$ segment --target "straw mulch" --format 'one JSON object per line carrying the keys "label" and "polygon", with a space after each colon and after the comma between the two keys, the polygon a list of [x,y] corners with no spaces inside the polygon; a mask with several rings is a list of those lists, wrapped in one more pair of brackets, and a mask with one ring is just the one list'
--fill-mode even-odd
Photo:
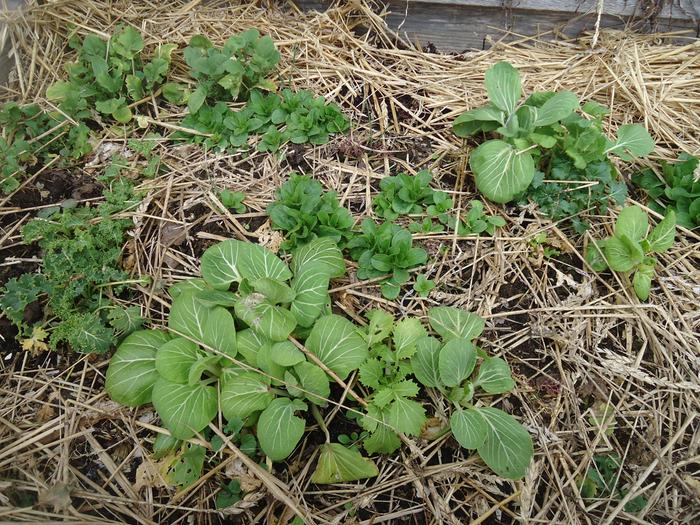
{"label": "straw mulch", "polygon": [[[377,458],[381,475],[364,483],[322,487],[309,483],[319,432],[312,432],[288,462],[273,466],[277,480],[241,463],[234,450],[225,450],[197,484],[180,491],[163,486],[149,451],[159,423],[151,408],[130,411],[112,402],[102,390],[107,362],[105,358],[65,353],[34,356],[17,352],[0,363],[0,521],[42,523],[286,523],[298,512],[307,524],[346,523],[546,523],[550,524],[697,523],[700,519],[700,421],[696,418],[700,393],[700,272],[700,238],[687,230],[663,260],[650,302],[637,302],[627,279],[585,272],[581,254],[585,243],[610,231],[616,213],[594,219],[594,229],[582,239],[526,209],[490,207],[509,221],[494,239],[433,235],[416,239],[433,255],[424,269],[439,287],[427,300],[410,291],[396,304],[382,299],[375,284],[358,283],[354,277],[335,283],[334,307],[358,319],[368,307],[381,306],[401,315],[424,315],[428,307],[441,304],[469,308],[488,320],[482,343],[490,353],[504,356],[517,372],[518,390],[500,405],[521,419],[535,438],[536,458],[527,477],[519,482],[503,482],[447,435],[436,442],[417,440],[394,456]],[[309,172],[339,194],[360,221],[382,177],[401,171],[433,170],[438,185],[451,192],[461,210],[476,196],[466,162],[467,148],[451,133],[449,124],[461,111],[484,103],[483,74],[492,63],[506,58],[522,71],[525,89],[567,89],[611,107],[609,130],[628,122],[644,122],[659,144],[653,161],[675,158],[680,151],[700,155],[700,41],[670,46],[657,37],[601,32],[594,49],[589,38],[552,44],[530,39],[481,52],[451,56],[424,53],[387,29],[379,15],[357,0],[321,14],[299,12],[289,5],[275,7],[194,1],[186,3],[107,1],[58,1],[9,18],[8,37],[15,50],[16,72],[3,98],[45,104],[45,87],[62,76],[59,65],[70,58],[64,41],[71,25],[80,33],[109,34],[118,23],[132,23],[146,35],[147,44],[172,41],[184,46],[191,35],[202,32],[219,44],[231,34],[254,26],[273,37],[283,55],[279,78],[295,88],[308,88],[340,104],[353,121],[353,132],[322,147],[287,147],[286,159],[258,153],[249,156],[215,155],[185,144],[160,148],[169,172],[143,185],[149,194],[133,217],[135,228],[125,251],[125,263],[136,276],[150,275],[153,284],[138,289],[143,314],[159,325],[168,313],[167,285],[193,274],[202,251],[217,239],[235,237],[275,245],[263,210],[292,170]],[[629,491],[627,498],[583,501],[577,486],[595,454],[619,453]],[[28,261],[6,256],[6,249],[19,243],[18,228],[33,211],[14,208],[12,198],[2,208],[2,265],[24,265]],[[243,501],[222,513],[215,509],[213,499],[225,476],[241,477],[248,492]],[[245,191],[250,214],[234,217],[215,199],[215,187]],[[182,116],[152,105],[153,129],[167,134]],[[609,403],[615,410],[614,426],[600,427],[591,416],[595,402]],[[561,256],[547,259],[532,238],[543,230]],[[624,511],[625,502],[641,493],[649,503],[634,516]],[[428,394],[424,399],[428,412],[444,418],[446,403]],[[22,495],[38,496],[40,505],[21,507]],[[120,137],[105,137],[104,142],[123,146]],[[180,56],[177,76],[186,79]]]}

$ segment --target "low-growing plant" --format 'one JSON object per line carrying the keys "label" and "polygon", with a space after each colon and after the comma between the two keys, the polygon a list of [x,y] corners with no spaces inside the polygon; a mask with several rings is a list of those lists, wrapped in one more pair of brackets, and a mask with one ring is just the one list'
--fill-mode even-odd
{"label": "low-growing plant", "polygon": [[50,346],[54,348],[64,341],[76,352],[106,352],[121,337],[139,327],[141,319],[137,308],[120,309],[113,305],[109,295],[118,295],[126,290],[127,273],[119,265],[126,232],[133,224],[130,220],[113,218],[113,214],[138,205],[139,199],[134,193],[132,184],[123,179],[115,182],[110,190],[105,191],[105,202],[95,207],[86,206],[63,209],[43,218],[34,219],[23,228],[22,233],[25,243],[37,242],[42,251],[41,273],[25,275],[9,280],[4,289],[0,302],[3,313],[18,327],[20,339],[30,338],[37,325],[25,322],[24,313],[27,306],[47,293],[45,319],[38,324],[50,337]]}
{"label": "low-growing plant", "polygon": [[447,224],[449,228],[456,231],[458,235],[465,236],[485,233],[493,237],[496,228],[505,226],[506,222],[500,215],[487,215],[483,203],[478,200],[472,200],[469,205],[469,210],[461,216],[459,222],[455,216],[449,216]]}
{"label": "low-growing plant", "polygon": [[281,247],[286,250],[293,250],[319,237],[331,239],[342,248],[350,238],[353,219],[349,211],[340,205],[335,192],[324,192],[321,184],[309,176],[292,173],[288,181],[280,187],[276,194],[276,200],[269,205],[267,209],[273,229],[284,231],[285,239]]}
{"label": "low-growing plant", "polygon": [[[522,90],[519,72],[507,62],[499,62],[486,71],[485,82],[490,102],[485,106],[468,111],[454,120],[453,129],[459,137],[469,137],[478,133],[496,133],[500,138],[487,140],[470,153],[469,163],[474,175],[477,188],[487,199],[500,203],[506,203],[524,195],[539,203],[543,212],[555,219],[570,216],[590,208],[605,210],[610,195],[619,203],[624,199],[626,189],[608,158],[612,155],[626,161],[652,153],[655,144],[643,126],[635,124],[622,125],[619,129],[617,139],[612,142],[602,131],[602,119],[608,110],[594,102],[585,103],[582,110],[586,117],[575,112],[579,109],[579,100],[573,92],[536,92],[521,103]],[[576,222],[577,230],[585,228],[584,222]],[[579,183],[578,189],[571,183]]]}
{"label": "low-growing plant", "polygon": [[[255,425],[260,448],[273,461],[283,460],[291,454],[304,434],[306,422],[296,413],[310,411],[322,426],[317,407],[326,405],[330,394],[330,373],[342,381],[365,360],[368,354],[367,344],[351,321],[327,311],[329,279],[345,274],[345,267],[341,252],[332,240],[323,237],[295,250],[290,267],[268,250],[258,245],[234,240],[223,241],[206,250],[201,259],[202,278],[179,282],[170,289],[173,300],[167,330],[136,331],[122,343],[112,358],[107,372],[106,389],[114,400],[130,406],[152,403],[164,425],[176,439],[188,439],[203,431],[216,416],[220,407],[227,422],[240,419],[247,425]],[[348,467],[350,460],[343,446],[326,442],[313,480],[318,483],[353,479]],[[359,456],[360,471],[367,472],[367,460]],[[343,456],[342,467],[335,465],[337,457]],[[303,347],[297,339],[306,339]]]}
{"label": "low-growing plant", "polygon": [[633,274],[633,286],[638,299],[647,300],[650,293],[651,283],[655,275],[655,267],[659,261],[652,255],[666,252],[674,244],[676,219],[673,211],[669,210],[665,218],[649,232],[649,220],[646,213],[638,206],[630,206],[621,211],[615,224],[613,236],[589,243],[586,252],[586,260],[595,271],[600,272],[609,269],[618,272]]}
{"label": "low-growing plant", "polygon": [[380,181],[381,192],[374,198],[373,203],[376,213],[381,217],[387,220],[393,221],[401,215],[418,214],[424,213],[427,207],[429,217],[437,217],[447,212],[452,206],[452,201],[446,193],[431,188],[432,174],[425,169],[413,176],[402,172],[396,176],[386,177]]}
{"label": "low-growing plant", "polygon": [[[627,487],[619,488],[622,471],[622,465],[619,455],[615,454],[605,454],[593,456],[593,464],[587,469],[585,477],[579,481],[580,492],[582,497],[586,499],[600,499],[610,497],[620,500],[625,497],[628,491]],[[647,500],[641,494],[629,500],[624,507],[624,511],[633,513],[641,511],[647,504]]]}
{"label": "low-growing plant", "polygon": [[244,213],[248,210],[243,202],[246,196],[243,192],[233,191],[226,189],[219,191],[218,196],[221,202],[226,208],[234,210],[236,213],[240,214]]}
{"label": "low-growing plant", "polygon": [[435,282],[427,278],[425,274],[419,274],[416,278],[413,288],[421,297],[426,298],[429,294],[436,286]]}
{"label": "low-growing plant", "polygon": [[674,211],[678,224],[689,229],[700,227],[700,159],[682,152],[676,163],[663,163],[661,177],[657,176],[652,169],[648,169],[634,175],[631,180],[646,191],[651,199],[648,204],[649,208],[658,213],[664,215],[669,211]]}
{"label": "low-growing plant", "polygon": [[82,40],[75,34],[68,43],[77,53],[77,60],[64,65],[69,80],[54,83],[47,89],[47,99],[58,102],[61,110],[77,120],[91,119],[93,107],[104,117],[110,117],[121,123],[129,122],[133,115],[131,103],[137,102],[150,95],[155,94],[166,78],[170,67],[172,52],[177,48],[177,44],[161,44],[154,48],[150,61],[146,61],[142,55],[145,46],[143,38],[137,29],[131,26],[118,27],[113,35],[107,40],[93,34],[88,35]]}
{"label": "low-growing plant", "polygon": [[409,269],[425,264],[428,255],[424,249],[412,246],[412,237],[410,232],[391,222],[386,222],[378,226],[373,220],[368,218],[362,221],[362,233],[355,236],[346,244],[352,259],[358,262],[357,277],[361,279],[372,279],[380,277],[387,277],[381,283],[381,291],[383,296],[389,299],[395,299],[400,292],[401,286],[409,280]]}

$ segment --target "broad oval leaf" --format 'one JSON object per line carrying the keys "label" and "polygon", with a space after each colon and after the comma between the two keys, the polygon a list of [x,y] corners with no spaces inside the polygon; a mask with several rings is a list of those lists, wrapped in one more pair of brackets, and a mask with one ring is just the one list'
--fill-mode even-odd
{"label": "broad oval leaf", "polygon": [[255,291],[265,296],[270,303],[277,304],[289,303],[294,300],[295,294],[293,290],[287,285],[277,280],[264,277],[251,282],[250,285]]}
{"label": "broad oval leaf", "polygon": [[634,241],[639,241],[646,237],[649,224],[647,214],[638,206],[634,205],[625,208],[621,211],[615,224],[614,232],[616,236],[625,235],[630,239]]}
{"label": "broad oval leaf", "polygon": [[264,372],[269,377],[272,379],[272,383],[276,386],[283,384],[285,372],[286,368],[278,364],[272,360],[272,343],[266,343],[258,349],[256,367]]}
{"label": "broad oval leaf", "polygon": [[657,226],[653,228],[648,238],[651,250],[656,253],[662,253],[671,248],[675,241],[676,225],[676,216],[674,210],[669,210],[664,218]]}
{"label": "broad oval leaf", "polygon": [[260,348],[264,345],[270,343],[261,336],[251,329],[247,329],[237,333],[237,349],[239,353],[250,366],[257,366],[257,355]]}
{"label": "broad oval leaf", "polygon": [[183,292],[192,291],[198,292],[200,291],[211,290],[204,279],[194,278],[177,282],[169,287],[168,292],[170,296],[174,299],[181,295]]}
{"label": "broad oval leaf", "polygon": [[227,307],[233,307],[238,299],[237,295],[232,292],[222,290],[204,289],[196,293],[197,300],[199,300],[205,307],[214,307],[218,306]]}
{"label": "broad oval leaf", "polygon": [[498,394],[510,391],[516,386],[509,366],[505,360],[498,358],[488,357],[481,363],[474,387],[479,386],[486,392],[492,394]]}
{"label": "broad oval leaf", "polygon": [[320,359],[325,365],[336,373],[341,379],[345,379],[351,372],[359,367],[367,358],[369,353],[367,344],[355,325],[346,319],[334,314],[318,318],[306,341],[306,347]]}
{"label": "broad oval leaf", "polygon": [[556,93],[545,101],[537,110],[537,116],[535,120],[535,126],[539,127],[550,125],[562,120],[568,116],[579,107],[578,97],[573,93],[569,91],[562,91]]}
{"label": "broad oval leaf", "polygon": [[330,388],[329,379],[326,373],[319,367],[312,363],[304,361],[295,366],[294,370],[299,380],[303,395],[311,402],[317,405],[325,406],[330,395]]}
{"label": "broad oval leaf", "polygon": [[431,327],[446,341],[452,339],[462,339],[471,340],[479,336],[483,332],[484,326],[484,320],[475,314],[455,307],[436,307],[428,310],[428,316]]}
{"label": "broad oval leaf", "polygon": [[325,264],[321,262],[309,262],[299,269],[295,274],[292,286],[296,296],[290,307],[292,313],[301,327],[311,327],[314,321],[320,316],[328,301],[328,293],[329,279]]}
{"label": "broad oval leaf", "polygon": [[527,430],[513,417],[498,409],[492,408],[479,408],[478,411],[485,421],[489,429],[485,441],[477,450],[480,456],[485,462],[497,475],[509,479],[521,479],[525,474],[534,454],[533,442]]}
{"label": "broad oval leaf", "polygon": [[462,409],[458,409],[451,415],[450,424],[452,432],[455,438],[461,446],[467,449],[476,449],[483,445],[486,439],[489,429],[485,419],[482,416],[477,409],[471,408],[466,410]]}
{"label": "broad oval leaf", "polygon": [[171,433],[175,437],[179,439],[188,439],[204,429],[215,417],[218,409],[217,402],[218,397],[216,388],[199,383],[194,385],[173,383],[161,377],[157,381],[153,387],[152,402],[164,425]]}
{"label": "broad oval leaf", "polygon": [[633,285],[635,293],[640,300],[645,301],[648,299],[650,292],[652,279],[654,278],[655,272],[654,267],[650,265],[641,264],[636,271],[633,278]]}
{"label": "broad oval leaf", "polygon": [[201,257],[201,268],[202,276],[209,285],[216,289],[225,290],[234,282],[239,282],[244,278],[251,281],[265,277],[276,280],[285,281],[291,278],[291,272],[284,262],[268,249],[255,244],[231,239],[219,243],[207,249]]}
{"label": "broad oval leaf", "polygon": [[156,354],[155,365],[159,375],[169,381],[181,384],[187,384],[191,367],[204,355],[194,342],[184,338],[175,338],[163,344]]}
{"label": "broad oval leaf", "polygon": [[474,134],[479,131],[490,131],[503,124],[505,121],[506,116],[504,112],[496,107],[492,103],[482,107],[473,109],[459,115],[454,121],[452,125],[453,131],[457,136],[466,138]]}
{"label": "broad oval leaf", "polygon": [[270,304],[265,299],[261,294],[253,293],[240,299],[235,308],[236,315],[252,329],[265,338],[270,341],[282,341],[286,340],[296,326],[296,319],[290,311],[282,307]]}
{"label": "broad oval leaf", "polygon": [[411,365],[414,374],[421,384],[428,387],[436,387],[441,386],[441,382],[439,374],[439,357],[441,346],[439,340],[433,337],[428,336],[420,339],[416,342],[416,352],[411,358]]}
{"label": "broad oval leaf", "polygon": [[471,154],[469,160],[470,167],[474,173],[476,186],[483,195],[492,201],[498,203],[505,203],[510,201],[528,188],[534,177],[535,171],[534,161],[530,153],[525,151],[519,152],[509,143],[499,140],[489,140],[476,148]]}
{"label": "broad oval leaf", "polygon": [[274,398],[274,394],[270,390],[270,381],[262,375],[255,372],[242,372],[226,380],[221,389],[220,402],[223,415],[229,421],[236,418],[244,419],[255,412],[267,408]]}
{"label": "broad oval leaf", "polygon": [[207,319],[212,309],[203,305],[196,297],[196,292],[192,290],[185,290],[173,300],[168,323],[169,328],[178,336],[191,338],[198,342],[204,342],[207,332]]}
{"label": "broad oval leaf", "polygon": [[229,311],[222,307],[215,307],[210,312],[206,321],[205,327],[206,331],[203,343],[210,348],[226,354],[230,357],[235,357],[237,353],[235,325],[233,317]]}
{"label": "broad oval leaf", "polygon": [[111,398],[120,403],[129,406],[138,406],[150,402],[153,386],[158,377],[155,365],[156,353],[158,349],[170,339],[170,335],[162,331],[152,330],[142,330],[133,333],[125,338],[110,361],[106,376],[105,388]]}
{"label": "broad oval leaf", "polygon": [[510,63],[504,61],[497,63],[487,70],[485,77],[485,84],[490,100],[495,106],[504,111],[509,115],[514,112],[522,93],[520,75],[517,69],[513,67]]}
{"label": "broad oval leaf", "polygon": [[416,352],[416,342],[427,335],[426,329],[425,329],[418,318],[406,318],[395,324],[393,332],[393,337],[395,356],[397,360],[409,358]]}
{"label": "broad oval leaf", "polygon": [[621,272],[625,272],[629,271],[642,262],[644,255],[643,251],[639,243],[630,239],[627,235],[623,234],[608,238],[605,244],[605,255],[610,268],[615,271]]}
{"label": "broad oval leaf", "polygon": [[641,124],[627,124],[619,127],[617,141],[605,152],[614,154],[626,161],[632,161],[636,158],[648,155],[654,151],[655,144],[653,139],[646,129]]}
{"label": "broad oval leaf", "polygon": [[306,410],[307,405],[299,400],[291,400],[287,398],[275,398],[261,414],[257,426],[257,433],[260,446],[263,452],[273,461],[279,461],[288,457],[296,447],[304,432],[305,424],[303,419],[294,415],[296,411]]}
{"label": "broad oval leaf", "polygon": [[312,482],[318,484],[325,484],[349,482],[373,477],[377,476],[379,472],[377,466],[371,459],[363,457],[357,449],[351,448],[347,448],[340,444],[334,443],[327,443],[322,445],[317,466],[311,478]]}
{"label": "broad oval leaf", "polygon": [[463,339],[451,339],[442,348],[439,353],[439,373],[442,384],[449,387],[457,386],[470,376],[474,369],[476,362],[476,351],[474,346],[469,340]]}
{"label": "broad oval leaf", "polygon": [[330,278],[336,278],[344,275],[346,270],[345,264],[342,253],[335,242],[331,238],[325,237],[318,237],[296,250],[293,255],[291,264],[294,275],[297,276],[307,264],[313,263],[317,263],[321,265]]}
{"label": "broad oval leaf", "polygon": [[273,344],[270,353],[271,360],[281,366],[288,367],[293,366],[305,361],[304,353],[300,350],[290,341],[284,341]]}

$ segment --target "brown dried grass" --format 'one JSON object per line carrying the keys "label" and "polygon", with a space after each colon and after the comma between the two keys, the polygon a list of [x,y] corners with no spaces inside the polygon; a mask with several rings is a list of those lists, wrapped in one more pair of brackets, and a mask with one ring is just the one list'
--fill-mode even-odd
{"label": "brown dried grass", "polygon": [[[236,447],[229,443],[219,465],[183,492],[161,486],[157,476],[140,487],[134,483],[138,463],[151,465],[149,441],[160,429],[152,409],[128,410],[111,402],[102,389],[107,360],[74,354],[16,355],[0,364],[0,520],[37,523],[221,523],[225,516],[237,523],[287,523],[296,512],[308,523],[612,523],[692,523],[700,520],[700,426],[696,420],[700,390],[699,237],[687,231],[662,261],[656,288],[648,304],[637,301],[626,278],[598,276],[585,270],[581,254],[585,242],[526,210],[490,208],[507,216],[508,225],[493,238],[459,238],[448,234],[417,238],[434,256],[424,270],[440,285],[427,300],[408,293],[397,303],[382,300],[376,285],[349,279],[335,284],[334,305],[356,319],[374,304],[404,315],[424,315],[428,306],[449,304],[475,310],[488,321],[482,344],[492,353],[506,357],[518,374],[518,391],[500,404],[521,419],[535,437],[536,457],[529,474],[521,482],[503,482],[447,436],[434,443],[414,439],[395,456],[378,458],[380,476],[364,483],[321,488],[309,483],[315,444],[306,440],[288,463],[274,466],[275,478],[250,461],[242,465]],[[700,42],[666,45],[662,37],[602,31],[593,50],[588,36],[575,41],[545,42],[534,39],[495,45],[488,51],[450,56],[423,53],[391,32],[367,5],[354,1],[321,14],[303,13],[288,5],[282,8],[195,1],[164,7],[158,2],[59,1],[7,16],[17,72],[3,98],[44,103],[45,87],[60,78],[69,23],[81,33],[109,34],[118,23],[131,23],[145,33],[148,45],[163,41],[185,44],[198,31],[221,43],[228,35],[254,26],[273,36],[283,56],[279,77],[294,88],[308,88],[342,105],[354,121],[351,135],[303,152],[303,165],[361,216],[380,178],[401,171],[434,170],[437,184],[452,194],[461,210],[475,197],[462,145],[448,125],[461,111],[484,103],[483,74],[490,64],[506,58],[522,71],[525,89],[568,89],[610,107],[609,130],[628,122],[643,122],[658,142],[657,154],[646,162],[675,158],[679,150],[700,155]],[[292,169],[288,161],[256,153],[247,158],[210,154],[189,146],[161,147],[167,174],[142,184],[148,195],[133,217],[135,228],[125,252],[134,276],[151,276],[153,285],[141,287],[137,302],[157,326],[168,315],[167,284],[195,274],[203,247],[226,236],[271,243],[263,211]],[[621,454],[632,497],[642,493],[650,503],[635,516],[624,511],[624,500],[582,501],[576,485],[595,455],[612,451]],[[243,501],[223,513],[214,510],[213,498],[223,476],[234,471],[248,475],[253,487]],[[236,216],[223,209],[212,190],[223,187],[245,191],[250,213]],[[589,419],[593,401],[609,402],[615,409],[616,430],[610,436]],[[20,241],[18,231],[32,210],[4,207],[0,214],[16,216],[15,226],[1,232],[0,251]],[[180,117],[152,102],[152,128],[165,133]],[[549,260],[530,242],[542,230],[564,255]],[[22,508],[12,504],[20,491],[37,494],[44,505]],[[425,399],[428,411],[445,418],[445,402],[432,395]],[[610,229],[615,215],[597,218],[592,234],[597,237]],[[252,219],[263,226],[248,232],[243,225]],[[6,259],[2,264],[23,264],[21,260]],[[117,136],[103,141],[123,144]]]}

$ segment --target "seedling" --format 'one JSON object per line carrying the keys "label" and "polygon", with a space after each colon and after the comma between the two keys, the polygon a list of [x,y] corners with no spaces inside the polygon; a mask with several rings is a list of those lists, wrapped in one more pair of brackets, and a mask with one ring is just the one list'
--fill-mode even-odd
{"label": "seedling", "polygon": [[434,289],[436,285],[434,281],[429,279],[423,274],[419,274],[416,278],[413,288],[420,296],[424,298],[428,297],[429,293]]}
{"label": "seedling", "polygon": [[482,202],[478,200],[472,200],[469,209],[461,218],[458,223],[456,217],[450,216],[447,223],[452,230],[456,229],[458,235],[465,236],[485,233],[493,237],[496,228],[504,226],[506,222],[500,215],[487,215],[484,210],[484,206]]}
{"label": "seedling", "polygon": [[[627,493],[627,488],[618,488],[622,466],[619,455],[615,454],[606,454],[593,456],[593,465],[589,467],[583,480],[579,481],[581,496],[586,499],[598,499],[612,497],[618,500],[624,498]],[[631,513],[640,512],[647,504],[647,499],[640,495],[629,500],[625,505],[624,510]]]}
{"label": "seedling", "polygon": [[413,176],[403,173],[390,177],[383,178],[380,183],[381,192],[373,201],[376,213],[382,218],[392,221],[401,215],[420,214],[427,210],[430,217],[438,217],[452,208],[452,201],[445,192],[433,190],[430,186],[432,175],[429,171],[424,170]]}
{"label": "seedling", "polygon": [[219,192],[219,198],[221,202],[226,208],[234,210],[236,213],[241,214],[246,213],[247,209],[243,202],[245,199],[245,194],[242,192],[237,192],[231,191],[227,189],[224,189]]}
{"label": "seedling", "polygon": [[589,265],[596,271],[601,272],[609,268],[614,271],[624,273],[633,274],[633,287],[638,298],[644,301],[648,299],[658,260],[652,255],[668,251],[674,243],[676,218],[673,211],[669,210],[665,218],[649,233],[649,221],[645,212],[639,206],[631,206],[622,210],[616,222],[613,236],[590,243],[586,251],[586,259]]}

